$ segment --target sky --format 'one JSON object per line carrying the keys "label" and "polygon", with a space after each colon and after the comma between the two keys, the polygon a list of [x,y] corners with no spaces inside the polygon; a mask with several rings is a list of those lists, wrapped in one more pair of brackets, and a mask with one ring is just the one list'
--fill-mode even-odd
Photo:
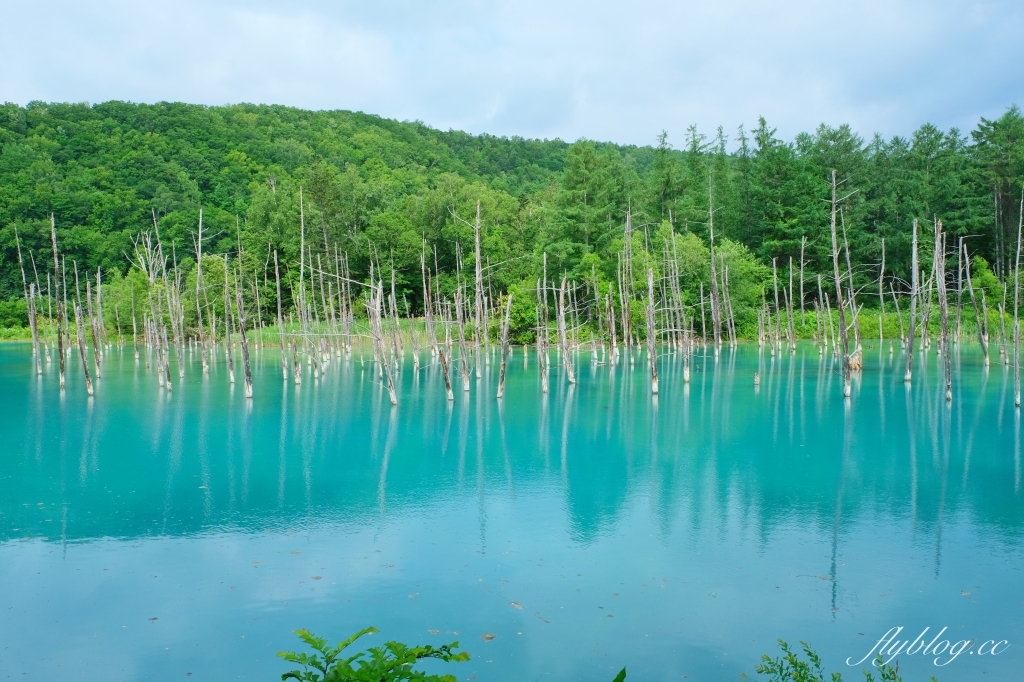
{"label": "sky", "polygon": [[349,109],[475,133],[572,140],[583,137],[626,144],[653,144],[662,129],[679,148],[690,125],[711,136],[720,125],[734,142],[738,125],[754,128],[762,115],[784,140],[819,126],[848,123],[862,135],[908,136],[924,122],[969,132],[982,117],[998,117],[1010,105],[1024,101],[1024,3],[1004,1],[908,0],[825,2],[806,0],[636,0],[632,2],[531,0],[419,2],[408,0],[275,2],[214,0],[32,0],[0,0],[0,101],[182,101],[215,105],[240,102],[281,104],[311,109]]}

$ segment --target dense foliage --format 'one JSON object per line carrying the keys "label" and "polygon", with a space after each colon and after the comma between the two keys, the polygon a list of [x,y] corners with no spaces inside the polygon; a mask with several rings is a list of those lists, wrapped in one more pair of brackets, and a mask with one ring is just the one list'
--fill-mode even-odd
{"label": "dense foliage", "polygon": [[[0,110],[0,302],[23,296],[16,244],[19,238],[31,280],[34,256],[42,287],[52,264],[48,224],[53,213],[62,253],[85,272],[103,268],[105,280],[116,284],[129,272],[133,235],[152,227],[154,219],[183,272],[195,265],[194,236],[202,209],[205,228],[204,254],[243,253],[242,275],[262,288],[260,314],[268,318],[274,302],[272,251],[280,252],[287,307],[299,257],[301,211],[312,257],[334,262],[338,253],[347,253],[355,278],[366,278],[371,258],[380,262],[387,280],[394,267],[399,295],[415,311],[421,309],[421,253],[449,279],[458,265],[473,267],[473,231],[471,225],[480,201],[488,285],[494,293],[533,287],[546,261],[549,276],[614,282],[622,242],[626,210],[632,213],[634,269],[641,276],[669,249],[673,234],[691,304],[708,281],[709,205],[713,200],[715,243],[727,257],[738,320],[749,330],[774,258],[784,279],[792,257],[798,268],[802,248],[808,274],[807,300],[816,296],[813,273],[831,271],[828,225],[831,169],[843,180],[843,219],[856,276],[864,286],[878,279],[884,239],[886,274],[909,280],[911,220],[941,218],[949,235],[967,237],[970,251],[987,259],[997,296],[1014,254],[1024,165],[1024,118],[1015,106],[995,121],[983,120],[969,136],[924,125],[908,138],[861,138],[847,126],[822,126],[787,143],[762,118],[753,130],[707,137],[691,127],[676,150],[665,133],[651,147],[628,147],[583,140],[573,143],[478,136],[346,111],[306,111],[278,106],[239,105],[216,107],[169,103],[151,105],[111,102],[100,104],[6,104]],[[218,267],[204,262],[204,279]]]}

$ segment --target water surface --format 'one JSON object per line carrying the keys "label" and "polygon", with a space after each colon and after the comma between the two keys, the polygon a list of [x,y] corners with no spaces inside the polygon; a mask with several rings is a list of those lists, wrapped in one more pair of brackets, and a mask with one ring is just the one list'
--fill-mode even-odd
{"label": "water surface", "polygon": [[26,345],[0,346],[0,670],[4,679],[170,680],[277,679],[287,669],[274,655],[299,643],[290,632],[303,627],[337,641],[370,624],[382,631],[369,642],[461,643],[473,660],[443,668],[465,681],[610,680],[624,664],[634,680],[735,680],[781,639],[811,641],[829,668],[854,677],[845,659],[859,660],[890,627],[902,626],[914,636],[926,627],[956,639],[1009,640],[999,656],[963,655],[944,668],[921,655],[899,657],[906,679],[1018,679],[1024,658],[1024,497],[1021,492],[1020,415],[1012,406],[1012,371],[997,362],[986,370],[976,349],[965,344],[954,359],[954,399],[946,405],[939,357],[917,355],[913,385],[902,382],[904,357],[874,346],[847,402],[832,361],[808,345],[774,358],[751,344],[696,359],[691,382],[685,385],[676,357],[661,359],[661,395],[650,396],[646,358],[610,368],[579,354],[575,387],[556,369],[549,395],[541,394],[535,356],[514,352],[503,401],[496,401],[497,358],[449,404],[436,366],[406,363],[400,375],[399,407],[392,408],[371,364],[356,355],[334,360],[323,379],[283,383],[276,350],[254,352],[255,399],[228,383],[222,356],[204,378],[196,355],[189,355],[186,377],[170,393],[158,387],[152,368],[127,351],[108,354],[94,399],[86,396],[78,368],[61,396],[52,365],[36,378]]}

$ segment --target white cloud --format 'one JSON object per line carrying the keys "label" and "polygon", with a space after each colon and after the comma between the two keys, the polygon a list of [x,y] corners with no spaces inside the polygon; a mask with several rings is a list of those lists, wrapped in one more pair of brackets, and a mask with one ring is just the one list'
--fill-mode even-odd
{"label": "white cloud", "polygon": [[762,114],[787,137],[821,123],[851,123],[860,133],[907,134],[923,122],[971,129],[980,115],[995,116],[1021,95],[1024,11],[1014,3],[906,0],[829,4],[800,0],[775,4],[741,0],[726,2],[493,2],[316,2],[299,5],[185,1],[76,3],[56,0],[16,4],[7,0],[0,32],[0,99],[15,101],[179,100],[215,104],[244,101],[358,110],[476,132],[572,139],[583,136],[645,145],[664,127],[678,144],[691,122],[710,133],[720,123],[730,135],[741,122],[750,127]]}

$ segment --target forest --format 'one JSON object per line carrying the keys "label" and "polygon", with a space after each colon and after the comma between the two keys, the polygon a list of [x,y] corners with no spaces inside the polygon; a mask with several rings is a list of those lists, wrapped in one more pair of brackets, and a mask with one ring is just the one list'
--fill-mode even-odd
{"label": "forest", "polygon": [[[28,325],[26,292],[32,280],[49,297],[47,279],[54,269],[50,220],[67,272],[102,274],[105,325],[122,327],[135,311],[142,320],[146,290],[158,282],[139,245],[159,236],[162,257],[180,278],[182,291],[196,291],[196,257],[201,246],[203,287],[224,286],[228,256],[250,315],[269,324],[277,314],[274,255],[279,259],[283,310],[292,310],[304,263],[366,283],[371,271],[395,291],[395,303],[405,315],[424,313],[423,270],[427,269],[442,295],[457,291],[457,282],[479,264],[492,302],[508,292],[535,292],[538,279],[567,280],[613,294],[623,272],[637,279],[625,289],[646,292],[648,269],[662,281],[669,267],[678,268],[679,300],[702,309],[712,276],[709,260],[712,231],[715,251],[729,269],[729,289],[739,335],[751,338],[774,282],[800,280],[793,305],[820,300],[815,277],[832,273],[833,248],[829,229],[833,170],[839,182],[844,269],[870,309],[910,292],[912,224],[919,223],[922,270],[928,269],[933,221],[941,221],[947,240],[945,271],[956,289],[969,260],[973,281],[992,305],[1007,298],[1005,284],[1012,285],[1024,171],[1024,117],[1015,105],[994,121],[983,118],[970,133],[924,124],[908,137],[861,136],[846,125],[825,126],[784,141],[763,117],[748,129],[663,133],[648,146],[626,146],[583,139],[573,142],[471,135],[349,111],[307,111],[280,106],[105,103],[93,105],[32,102],[28,105],[4,104],[0,115],[0,328]],[[528,337],[536,314],[521,295],[513,312],[513,335],[522,342]],[[193,326],[198,310],[182,303],[182,325]],[[480,246],[475,250],[474,222],[479,214]]]}

